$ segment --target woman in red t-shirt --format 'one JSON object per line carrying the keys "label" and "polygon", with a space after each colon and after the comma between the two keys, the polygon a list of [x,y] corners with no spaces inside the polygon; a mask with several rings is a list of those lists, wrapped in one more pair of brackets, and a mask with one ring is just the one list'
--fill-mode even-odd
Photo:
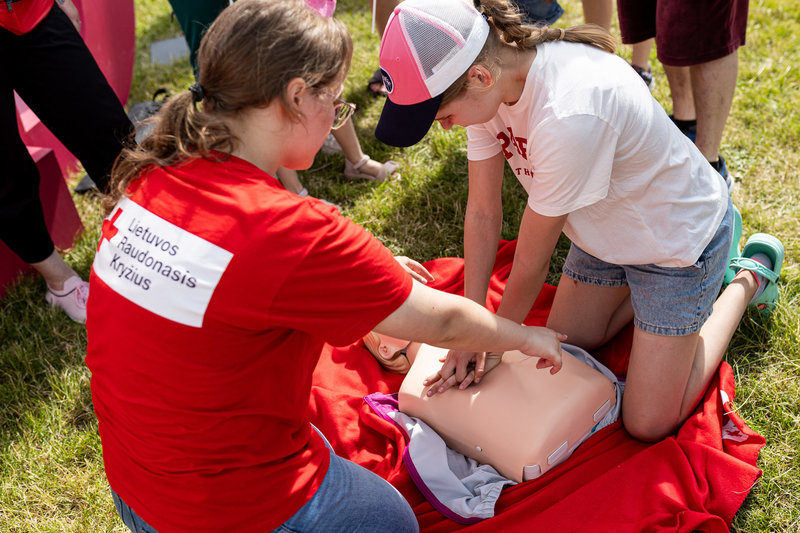
{"label": "woman in red t-shirt", "polygon": [[340,99],[353,45],[342,22],[320,16],[299,0],[242,0],[227,8],[207,31],[198,53],[199,82],[186,92],[173,97],[163,106],[152,134],[135,149],[125,151],[114,172],[109,210],[92,270],[87,325],[89,341],[86,362],[92,372],[92,395],[102,441],[105,467],[119,513],[131,530],[263,532],[283,527],[293,531],[416,531],[417,519],[401,495],[379,476],[335,455],[307,418],[312,372],[325,342],[343,346],[357,341],[370,330],[454,349],[517,350],[539,358],[539,367],[559,371],[562,336],[546,328],[526,327],[498,317],[472,301],[425,287],[411,276],[373,236],[320,201],[291,194],[274,178],[277,168],[307,169],[329,131],[345,122],[354,107]]}

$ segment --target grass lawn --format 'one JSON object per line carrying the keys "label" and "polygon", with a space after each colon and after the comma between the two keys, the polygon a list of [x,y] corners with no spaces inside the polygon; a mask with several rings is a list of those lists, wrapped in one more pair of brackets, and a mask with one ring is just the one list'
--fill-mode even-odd
{"label": "grass lawn", "polygon": [[[746,46],[741,49],[738,85],[721,150],[738,182],[732,198],[743,214],[745,237],[755,232],[773,233],[783,241],[787,252],[780,285],[782,299],[772,319],[763,325],[745,318],[725,358],[734,368],[737,384],[736,408],[751,427],[768,439],[758,464],[765,471],[733,521],[734,532],[800,531],[800,316],[799,223],[800,217],[800,123],[794,111],[800,107],[800,0],[752,0]],[[112,506],[103,470],[100,444],[89,392],[89,375],[84,362],[86,330],[45,305],[43,280],[26,277],[0,303],[0,532],[125,531]],[[370,34],[370,7],[364,0],[340,0],[337,13],[352,30],[356,50],[344,97],[360,107],[354,118],[365,151],[377,159],[391,158],[401,163],[402,181],[382,184],[348,181],[342,174],[342,155],[321,155],[301,179],[312,194],[340,205],[344,214],[368,228],[393,251],[423,261],[438,257],[463,255],[462,227],[467,195],[465,130],[444,131],[436,125],[423,142],[409,149],[394,149],[376,142],[371,134],[381,109],[381,100],[367,95],[364,84],[377,64],[378,36]],[[152,41],[182,35],[166,0],[136,0],[137,55],[130,102],[146,101],[159,86],[178,92],[192,84],[191,68],[187,59],[166,67],[149,64],[149,45]],[[101,217],[97,197],[74,197],[87,230],[66,258],[84,277],[88,275],[98,237]],[[515,238],[525,201],[524,192],[509,172],[504,188],[505,214],[503,238]],[[668,111],[672,110],[666,79],[653,54],[657,98]],[[567,12],[556,25],[567,26],[581,23],[581,6],[579,0],[561,0]],[[548,282],[555,282],[567,248],[563,238],[554,256]],[[622,46],[619,53],[628,57],[630,49]]]}

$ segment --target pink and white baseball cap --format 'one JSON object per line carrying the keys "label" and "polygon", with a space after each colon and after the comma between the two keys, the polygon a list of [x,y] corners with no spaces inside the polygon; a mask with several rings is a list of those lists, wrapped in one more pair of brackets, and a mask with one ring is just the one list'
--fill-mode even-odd
{"label": "pink and white baseball cap", "polygon": [[386,144],[402,147],[410,146],[420,141],[433,123],[445,90],[467,71],[483,48],[489,34],[489,26],[484,17],[469,3],[463,0],[406,0],[395,8],[385,28],[379,55],[382,76],[388,95],[375,132],[377,138]]}

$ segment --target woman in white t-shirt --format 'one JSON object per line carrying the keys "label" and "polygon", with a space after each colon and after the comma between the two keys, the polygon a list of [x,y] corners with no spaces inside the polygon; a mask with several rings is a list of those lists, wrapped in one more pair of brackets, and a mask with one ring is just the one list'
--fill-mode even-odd
{"label": "woman in white t-shirt", "polygon": [[[600,27],[583,26],[566,30],[526,25],[508,0],[484,0],[475,8],[460,0],[406,0],[396,8],[383,36],[380,58],[389,97],[376,130],[379,140],[404,147],[419,142],[435,119],[447,130],[454,125],[468,126],[469,194],[465,220],[465,295],[484,305],[502,222],[501,185],[505,160],[530,196],[521,223],[514,264],[498,314],[519,323],[525,318],[544,282],[553,250],[562,231],[572,242],[547,325],[570,336],[568,341],[589,350],[605,343],[633,319],[635,327],[623,415],[627,429],[640,440],[656,440],[670,433],[693,411],[725,351],[707,349],[717,331],[702,331],[721,286],[731,250],[734,214],[725,182],[686,137],[675,127],[634,70],[614,53],[616,41]],[[439,376],[442,391],[455,384],[465,387],[483,375],[485,353],[451,352]],[[768,276],[775,279],[783,257],[778,240],[763,238]],[[778,294],[773,283],[762,284],[753,300],[770,308]]]}

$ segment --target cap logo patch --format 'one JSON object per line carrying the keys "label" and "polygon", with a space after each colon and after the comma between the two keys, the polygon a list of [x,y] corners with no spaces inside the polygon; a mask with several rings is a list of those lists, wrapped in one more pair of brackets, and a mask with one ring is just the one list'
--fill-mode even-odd
{"label": "cap logo patch", "polygon": [[393,81],[391,77],[387,71],[382,68],[380,70],[383,84],[389,94],[393,92]]}

